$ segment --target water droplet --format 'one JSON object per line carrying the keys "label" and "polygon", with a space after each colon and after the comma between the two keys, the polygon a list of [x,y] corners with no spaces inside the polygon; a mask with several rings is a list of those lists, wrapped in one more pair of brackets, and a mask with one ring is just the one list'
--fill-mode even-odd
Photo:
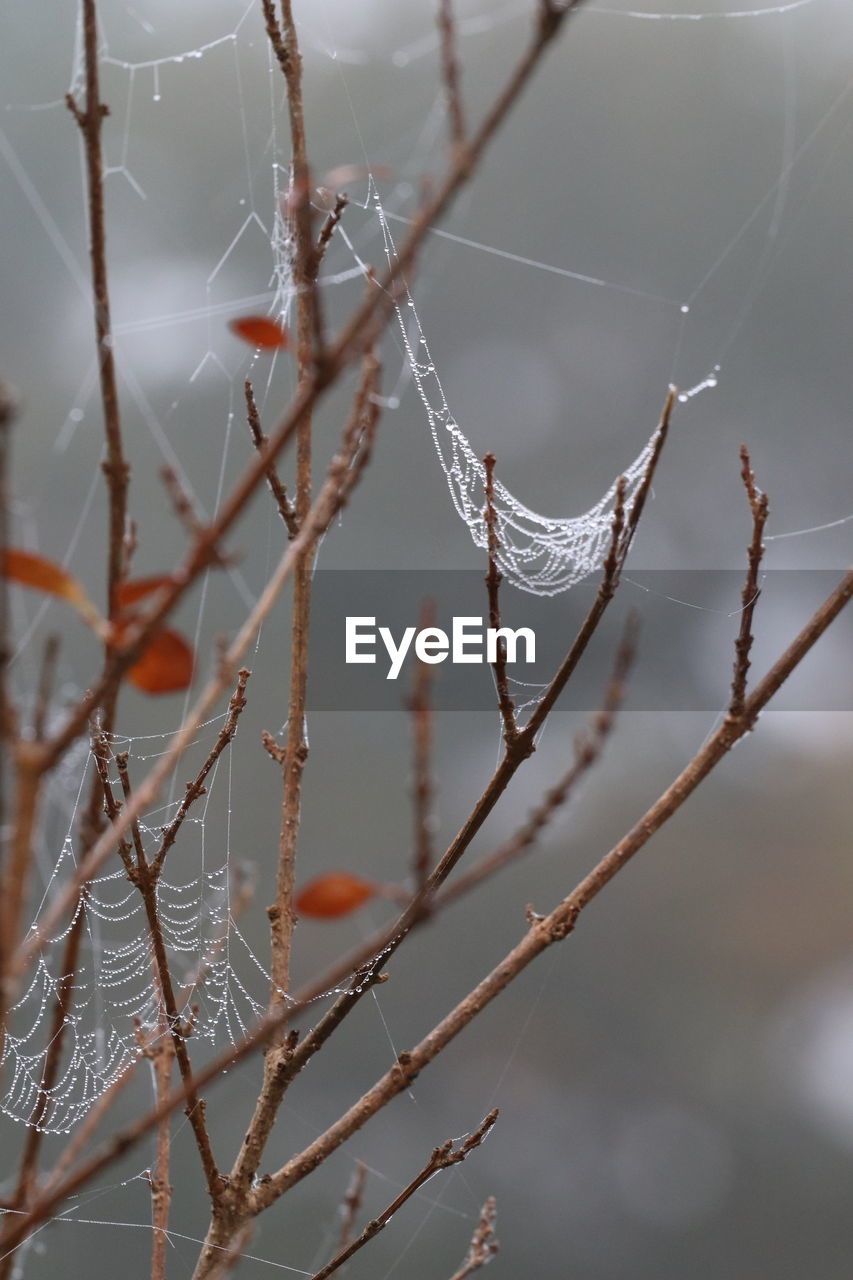
{"label": "water droplet", "polygon": [[688,314],[690,310],[689,305],[685,304],[680,307],[681,314]]}

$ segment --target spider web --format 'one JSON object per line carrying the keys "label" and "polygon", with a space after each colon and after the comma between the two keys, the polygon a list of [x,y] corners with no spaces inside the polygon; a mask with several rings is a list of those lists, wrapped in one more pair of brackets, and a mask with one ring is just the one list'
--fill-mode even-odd
{"label": "spider web", "polygon": [[[141,896],[122,868],[93,879],[86,887],[66,928],[47,942],[26,990],[13,1007],[2,1061],[7,1073],[7,1089],[2,1105],[5,1115],[50,1133],[68,1133],[107,1090],[128,1073],[130,1066],[164,1034],[164,1012],[156,971],[152,941]],[[191,1028],[194,1040],[237,1043],[265,1009],[262,1001],[271,981],[242,934],[232,911],[232,895],[241,893],[240,874],[230,858],[230,840],[226,841],[224,861],[211,865],[206,849],[206,818],[220,763],[216,762],[202,809],[187,818],[180,833],[181,861],[194,869],[190,878],[175,881],[161,875],[157,885],[158,910],[178,1004],[178,1021]],[[65,978],[59,962],[64,943],[82,914],[84,941],[65,1020],[63,1061],[58,1079],[48,1090],[43,1087],[45,1065],[50,1046],[43,1033]],[[81,795],[94,767],[90,757],[83,766],[65,837],[45,890],[43,904],[76,866],[74,829]],[[148,859],[152,860],[178,807],[176,800],[139,826]],[[145,761],[141,741],[113,740],[114,749],[135,748],[137,762]]]}

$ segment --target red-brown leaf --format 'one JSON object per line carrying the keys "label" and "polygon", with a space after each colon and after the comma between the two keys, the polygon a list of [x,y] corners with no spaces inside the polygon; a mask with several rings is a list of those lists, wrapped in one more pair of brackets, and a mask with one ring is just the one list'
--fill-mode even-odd
{"label": "red-brown leaf", "polygon": [[[163,694],[181,691],[187,688],[193,679],[194,657],[192,648],[181,634],[169,629],[163,629],[156,634],[146,647],[138,660],[128,669],[127,678],[137,689],[150,694]],[[118,621],[113,628],[113,639],[115,643],[120,643],[136,619],[131,616]]]}
{"label": "red-brown leaf", "polygon": [[266,350],[285,349],[289,346],[289,334],[279,323],[269,317],[254,315],[232,319],[228,325],[236,335],[256,348],[262,348]]}
{"label": "red-brown leaf", "polygon": [[323,874],[308,882],[296,896],[294,904],[298,913],[308,916],[329,919],[341,917],[357,909],[377,894],[377,886],[348,872],[338,871]]}
{"label": "red-brown leaf", "polygon": [[8,548],[2,556],[2,572],[6,579],[19,585],[38,590],[65,600],[72,605],[98,634],[104,634],[105,624],[99,612],[87,595],[81,583],[60,565],[36,553],[18,549]]}

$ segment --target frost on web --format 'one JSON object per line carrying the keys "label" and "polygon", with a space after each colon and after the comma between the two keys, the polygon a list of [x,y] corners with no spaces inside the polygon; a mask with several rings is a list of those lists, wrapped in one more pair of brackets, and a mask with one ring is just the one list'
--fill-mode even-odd
{"label": "frost on web", "polygon": [[[122,867],[87,884],[63,933],[47,939],[30,982],[13,1007],[1,1061],[8,1085],[1,1104],[6,1116],[50,1133],[70,1132],[106,1091],[119,1082],[147,1046],[165,1033],[166,1020],[155,971],[151,938],[141,897]],[[269,989],[269,978],[247,944],[234,919],[233,897],[241,889],[226,848],[209,867],[206,857],[205,812],[186,819],[181,835],[180,861],[195,871],[186,878],[160,879],[157,888],[159,918],[172,972],[179,1020],[192,1028],[193,1041],[237,1042],[266,1010],[249,988]],[[62,1059],[54,1083],[44,1088],[55,1003],[63,985],[63,957],[68,939],[83,917],[80,957],[66,1009]],[[91,771],[77,759],[77,802],[41,905],[76,865],[72,823]],[[141,836],[150,858],[160,845],[161,826],[141,826]],[[177,802],[156,814],[166,825],[173,815]]]}
{"label": "frost on web", "polygon": [[[618,479],[589,511],[576,517],[548,518],[533,511],[517,500],[496,477],[494,483],[496,526],[500,544],[497,562],[506,579],[520,589],[539,596],[551,596],[567,590],[602,567],[609,550]],[[485,516],[485,469],[450,410],[410,293],[405,290],[404,306],[394,305],[413,379],[427,418],[441,468],[445,474],[455,509],[466,525],[477,548],[488,550],[488,533]],[[657,430],[623,474],[626,504],[629,510],[651,462],[657,437]],[[370,196],[381,226],[386,260],[390,266],[398,257],[386,214],[371,179]]]}

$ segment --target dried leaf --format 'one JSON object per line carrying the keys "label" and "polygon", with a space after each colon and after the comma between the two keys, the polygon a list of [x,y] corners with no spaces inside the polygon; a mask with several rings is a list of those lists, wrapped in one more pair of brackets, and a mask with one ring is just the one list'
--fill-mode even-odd
{"label": "dried leaf", "polygon": [[[157,632],[148,644],[139,659],[128,669],[127,678],[137,689],[150,694],[163,694],[181,691],[187,688],[192,680],[194,665],[193,649],[181,634],[168,628]],[[136,619],[128,616],[113,627],[113,641],[119,644]]]}
{"label": "dried leaf", "polygon": [[107,624],[77,579],[60,565],[36,553],[18,549],[8,548],[3,554],[2,563],[3,575],[11,582],[61,598],[73,606],[90,626],[102,637],[105,633]]}
{"label": "dried leaf", "polygon": [[267,350],[288,349],[290,342],[288,333],[278,322],[268,317],[255,315],[232,319],[229,323],[230,329],[239,337],[254,347]]}
{"label": "dried leaf", "polygon": [[157,575],[149,577],[125,581],[120,586],[117,593],[117,604],[120,609],[124,610],[141,599],[166,586],[173,585],[174,579],[169,575]]}
{"label": "dried leaf", "polygon": [[378,886],[346,871],[323,873],[306,884],[296,896],[294,904],[298,913],[308,916],[330,919],[344,916],[355,910],[377,894]]}

